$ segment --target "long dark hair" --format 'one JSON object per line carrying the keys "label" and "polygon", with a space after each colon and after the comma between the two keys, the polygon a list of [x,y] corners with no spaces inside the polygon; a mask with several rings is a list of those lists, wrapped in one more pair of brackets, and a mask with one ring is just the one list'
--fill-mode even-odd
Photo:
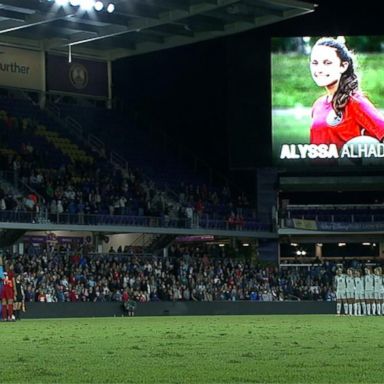
{"label": "long dark hair", "polygon": [[335,49],[338,57],[340,58],[341,62],[347,62],[348,66],[347,70],[341,75],[337,91],[335,93],[332,100],[332,104],[336,114],[340,115],[343,110],[348,102],[350,97],[359,87],[358,78],[355,72],[355,66],[353,56],[346,46],[341,42],[335,39],[326,37],[328,38],[323,38],[317,41],[315,45],[325,46],[330,47]]}

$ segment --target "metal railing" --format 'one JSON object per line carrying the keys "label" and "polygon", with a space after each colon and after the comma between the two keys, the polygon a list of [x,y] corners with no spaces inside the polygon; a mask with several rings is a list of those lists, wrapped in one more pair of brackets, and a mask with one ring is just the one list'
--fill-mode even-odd
{"label": "metal railing", "polygon": [[233,226],[225,220],[212,220],[207,217],[199,220],[196,225],[192,226],[191,220],[187,219],[146,216],[115,215],[101,214],[84,214],[80,213],[76,214],[60,213],[54,214],[50,213],[26,211],[10,211],[4,210],[0,212],[0,223],[25,223],[48,224],[73,225],[79,225],[92,226],[96,225],[111,226],[130,226],[156,228],[207,229],[238,231],[270,231],[270,228],[263,224],[252,221],[246,222],[240,226]]}

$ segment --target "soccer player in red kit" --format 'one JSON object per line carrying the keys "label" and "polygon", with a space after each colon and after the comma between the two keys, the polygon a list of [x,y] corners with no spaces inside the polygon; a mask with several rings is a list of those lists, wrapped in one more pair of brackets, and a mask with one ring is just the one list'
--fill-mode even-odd
{"label": "soccer player in red kit", "polygon": [[13,303],[15,296],[15,287],[14,274],[12,270],[8,272],[4,272],[3,287],[1,294],[2,306],[2,321],[13,321]]}
{"label": "soccer player in red kit", "polygon": [[310,68],[313,79],[317,85],[325,88],[327,94],[319,98],[314,104],[312,110],[312,124],[310,134],[310,144],[335,144],[339,150],[345,143],[358,136],[369,136],[381,141],[384,137],[384,116],[368,99],[360,90],[357,76],[355,70],[353,56],[342,41],[331,38],[320,38],[311,50]]}

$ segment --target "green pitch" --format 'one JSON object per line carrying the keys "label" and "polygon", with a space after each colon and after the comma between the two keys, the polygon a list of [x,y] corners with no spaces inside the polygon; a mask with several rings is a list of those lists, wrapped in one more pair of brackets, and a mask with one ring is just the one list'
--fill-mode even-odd
{"label": "green pitch", "polygon": [[18,323],[0,323],[1,347],[0,382],[37,383],[291,383],[382,383],[384,379],[383,369],[384,339],[383,331],[384,317],[339,317],[324,315],[290,316],[272,316],[169,317],[101,318],[51,320],[23,320]]}

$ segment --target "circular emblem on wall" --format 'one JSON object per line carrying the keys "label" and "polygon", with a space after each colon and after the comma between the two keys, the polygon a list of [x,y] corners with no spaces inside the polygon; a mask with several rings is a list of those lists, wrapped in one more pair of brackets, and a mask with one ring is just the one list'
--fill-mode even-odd
{"label": "circular emblem on wall", "polygon": [[72,85],[77,89],[83,89],[87,86],[88,82],[88,72],[86,68],[81,64],[77,63],[73,63],[70,68],[69,71],[69,78]]}
{"label": "circular emblem on wall", "polygon": [[341,123],[343,116],[341,112],[340,115],[337,115],[334,110],[331,110],[328,114],[326,120],[327,124],[331,126],[335,126]]}

